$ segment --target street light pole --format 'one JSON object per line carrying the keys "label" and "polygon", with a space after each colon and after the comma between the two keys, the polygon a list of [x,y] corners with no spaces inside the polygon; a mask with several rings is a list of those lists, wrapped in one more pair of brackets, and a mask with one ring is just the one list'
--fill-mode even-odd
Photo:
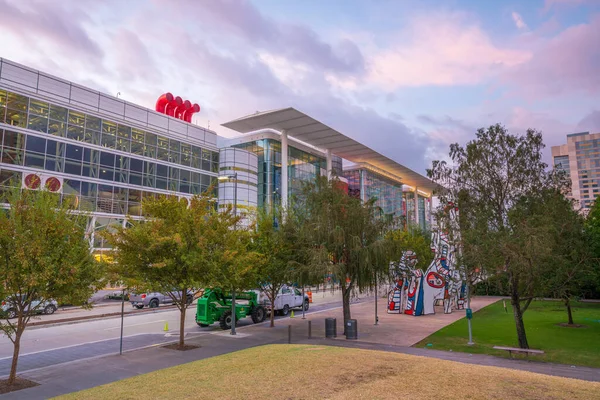
{"label": "street light pole", "polygon": [[[235,295],[235,290],[232,290],[232,314],[231,335],[236,335],[235,325],[236,323],[236,318]],[[230,178],[233,177],[234,183],[234,208],[233,206],[234,213],[234,217],[237,218],[237,177],[238,175],[236,171]],[[234,226],[234,230],[237,229],[237,219]]]}

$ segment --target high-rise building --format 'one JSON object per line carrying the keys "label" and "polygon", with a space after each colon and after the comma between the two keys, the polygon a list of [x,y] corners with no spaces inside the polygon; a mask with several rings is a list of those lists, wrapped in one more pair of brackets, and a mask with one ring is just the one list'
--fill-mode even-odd
{"label": "high-rise building", "polygon": [[600,133],[592,134],[588,132],[581,132],[567,135],[567,143],[559,146],[554,146],[551,148],[553,160],[555,168],[566,172],[571,181],[571,194],[572,198],[578,201],[581,208],[585,210],[590,208],[596,198],[600,193]]}

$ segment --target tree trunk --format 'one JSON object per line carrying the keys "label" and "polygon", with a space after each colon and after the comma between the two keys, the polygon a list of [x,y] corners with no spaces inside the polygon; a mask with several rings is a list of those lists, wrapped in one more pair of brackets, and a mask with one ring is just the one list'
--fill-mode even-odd
{"label": "tree trunk", "polygon": [[574,323],[573,319],[571,306],[570,301],[571,300],[567,297],[565,300],[565,305],[567,309],[568,317],[568,323],[569,325],[573,325]]}
{"label": "tree trunk", "polygon": [[183,348],[185,344],[184,341],[184,335],[185,321],[186,313],[187,309],[186,304],[187,299],[181,301],[183,302],[182,303],[180,309],[180,325],[179,344],[179,348]]}
{"label": "tree trunk", "polygon": [[525,328],[520,303],[520,297],[518,291],[518,286],[514,282],[511,286],[511,304],[513,308],[513,311],[517,334],[519,346],[520,348],[527,349],[529,348],[527,340]]}
{"label": "tree trunk", "polygon": [[275,303],[274,305],[277,291],[273,288],[270,293],[270,299],[269,299],[271,303],[270,320],[270,326],[271,328],[274,327],[274,321],[275,309],[274,311]]}
{"label": "tree trunk", "polygon": [[344,330],[344,335],[346,332],[346,325],[349,319],[351,319],[350,304],[350,299],[351,287],[346,287],[346,283],[342,283],[341,286],[343,301],[343,308]]}
{"label": "tree trunk", "polygon": [[20,315],[17,325],[17,328],[15,334],[15,338],[13,350],[13,355],[10,373],[7,383],[9,386],[13,384],[16,378],[18,361],[20,349],[20,342],[22,334],[24,330],[22,318]]}

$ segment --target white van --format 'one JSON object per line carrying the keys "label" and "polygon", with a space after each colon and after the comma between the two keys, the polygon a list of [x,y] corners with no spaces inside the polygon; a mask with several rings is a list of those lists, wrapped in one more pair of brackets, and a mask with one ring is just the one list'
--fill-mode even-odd
{"label": "white van", "polygon": [[[302,293],[299,289],[291,286],[284,285],[280,290],[275,299],[275,303],[273,309],[276,314],[279,313],[284,316],[288,315],[291,309],[304,307],[304,311],[309,310],[309,297],[305,293],[303,301]],[[270,306],[268,298],[264,292],[260,292],[259,303],[263,304],[267,307]]]}

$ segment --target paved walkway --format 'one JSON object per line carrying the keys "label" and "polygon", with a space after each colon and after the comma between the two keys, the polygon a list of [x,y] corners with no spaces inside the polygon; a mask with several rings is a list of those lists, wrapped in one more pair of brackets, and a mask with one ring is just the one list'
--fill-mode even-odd
{"label": "paved walkway", "polygon": [[[202,346],[197,349],[184,352],[166,349],[157,344],[141,350],[128,352],[121,356],[113,355],[71,362],[65,364],[28,371],[19,375],[42,384],[36,387],[0,396],[0,400],[9,399],[41,399],[92,387],[152,371],[260,345],[288,342],[288,326],[292,327],[292,343],[300,343],[352,347],[395,352],[437,358],[479,365],[488,365],[529,371],[539,373],[600,382],[600,369],[506,359],[492,356],[432,350],[408,347],[412,343],[417,342],[439,328],[463,316],[463,312],[447,315],[439,314],[417,318],[392,314],[380,314],[380,325],[373,326],[373,314],[374,302],[371,297],[352,305],[352,316],[358,320],[359,341],[348,341],[341,337],[341,308],[336,304],[331,304],[335,309],[316,310],[302,319],[299,312],[294,319],[277,319],[275,328],[269,328],[268,322],[238,328],[238,335],[234,338],[226,332],[218,330],[202,335],[188,338],[186,343]],[[338,339],[324,339],[324,319],[330,315],[338,315]],[[492,298],[480,298],[473,302],[473,308],[493,302]],[[419,323],[422,331],[418,334],[411,325]],[[308,328],[310,322],[313,339],[308,339]],[[381,311],[386,311],[381,300]],[[408,343],[403,346],[396,343]],[[411,318],[409,325],[407,318]]]}

